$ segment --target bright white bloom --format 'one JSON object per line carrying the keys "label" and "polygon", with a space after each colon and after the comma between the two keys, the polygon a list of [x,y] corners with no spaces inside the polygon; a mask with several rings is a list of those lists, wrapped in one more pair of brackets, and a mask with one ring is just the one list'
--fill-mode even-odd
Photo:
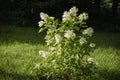
{"label": "bright white bloom", "polygon": [[88,14],[87,13],[83,13],[78,16],[81,21],[89,19],[88,18]]}
{"label": "bright white bloom", "polygon": [[65,37],[69,39],[71,38],[72,40],[75,36],[75,32],[74,34],[73,30],[67,30],[64,36]]}
{"label": "bright white bloom", "polygon": [[81,21],[83,21],[83,15],[81,14],[78,16]]}
{"label": "bright white bloom", "polygon": [[95,47],[95,44],[94,43],[90,43],[89,47],[90,46],[91,47]]}
{"label": "bright white bloom", "polygon": [[93,28],[91,27],[88,28],[82,32],[82,34],[92,36],[92,35],[94,32]]}
{"label": "bright white bloom", "polygon": [[39,21],[38,23],[39,27],[42,27],[44,25],[44,21]]}
{"label": "bright white bloom", "polygon": [[55,36],[56,44],[60,43],[62,41],[62,37],[58,34],[55,34]]}
{"label": "bright white bloom", "polygon": [[72,7],[69,11],[71,15],[76,16],[78,11],[78,10],[75,5],[74,7]]}
{"label": "bright white bloom", "polygon": [[45,19],[49,18],[48,14],[42,12],[41,11],[40,16],[42,20],[47,20]]}
{"label": "bright white bloom", "polygon": [[82,37],[82,39],[81,37],[79,41],[81,45],[88,43],[87,42],[86,38]]}
{"label": "bright white bloom", "polygon": [[48,52],[44,51],[40,50],[42,51],[39,51],[39,55],[40,55],[45,58],[48,56]]}
{"label": "bright white bloom", "polygon": [[88,61],[87,59],[88,63],[90,63],[90,64],[94,62],[94,60],[91,56],[89,59],[88,57]]}
{"label": "bright white bloom", "polygon": [[65,11],[62,16],[62,20],[65,21],[66,20],[70,20],[71,18],[71,16],[69,12]]}
{"label": "bright white bloom", "polygon": [[88,14],[84,12],[83,15],[83,19],[86,20],[88,19]]}

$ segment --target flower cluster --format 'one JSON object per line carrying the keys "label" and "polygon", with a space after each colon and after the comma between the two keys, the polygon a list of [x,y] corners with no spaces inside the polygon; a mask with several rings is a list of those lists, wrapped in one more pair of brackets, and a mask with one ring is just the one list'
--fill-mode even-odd
{"label": "flower cluster", "polygon": [[81,37],[79,41],[81,45],[84,44],[88,43],[87,42],[86,38],[82,37],[82,39]]}
{"label": "flower cluster", "polygon": [[84,21],[82,20],[87,20],[88,18],[88,14],[84,12],[85,13],[83,13],[78,16],[79,18],[79,20]]}
{"label": "flower cluster", "polygon": [[[46,51],[39,51],[39,55],[45,59],[44,62],[40,64],[40,67],[46,68],[43,63],[45,63],[46,67],[48,67],[47,72],[43,75],[49,76],[56,77],[56,75],[62,78],[63,76],[67,75],[75,80],[79,80],[80,79],[84,76],[89,76],[83,73],[85,73],[84,70],[86,68],[87,70],[92,72],[91,69],[92,68],[93,68],[95,62],[93,58],[90,55],[90,53],[92,53],[95,46],[95,43],[91,42],[90,40],[94,32],[93,28],[91,27],[84,27],[86,24],[86,22],[85,22],[88,18],[88,14],[84,12],[84,13],[78,15],[78,10],[74,5],[69,11],[65,11],[62,16],[62,20],[61,22],[53,17],[52,17],[47,14],[42,12],[40,13],[41,21],[38,22],[40,29],[39,33],[40,32],[46,29],[47,29],[47,32],[45,38],[46,44],[47,42],[48,50]],[[89,58],[84,58],[87,56],[89,56]],[[53,70],[53,72],[51,74],[52,68]],[[82,76],[81,78],[79,75],[83,75]],[[90,73],[91,72],[86,72],[86,73]],[[50,68],[51,70],[49,70]],[[85,24],[82,24],[83,23]],[[83,65],[85,66],[82,66]],[[91,65],[93,66],[90,66]],[[57,71],[59,72],[56,72]],[[69,71],[71,72],[68,72]],[[66,75],[63,75],[64,74]]]}
{"label": "flower cluster", "polygon": [[75,36],[75,32],[74,34],[73,30],[67,30],[64,36],[65,37],[69,39],[73,39]]}
{"label": "flower cluster", "polygon": [[40,13],[41,21],[38,22],[39,27],[41,27],[45,24],[45,20],[46,22],[48,18],[53,19],[55,18],[53,17],[51,17],[47,14],[43,12]]}
{"label": "flower cluster", "polygon": [[94,32],[93,28],[90,27],[88,28],[82,32],[82,34],[92,36],[92,35]]}
{"label": "flower cluster", "polygon": [[55,34],[55,37],[56,43],[60,43],[62,41],[62,37],[58,34]]}
{"label": "flower cluster", "polygon": [[79,10],[75,7],[72,7],[69,11],[65,11],[63,14],[62,19],[63,21],[68,20],[70,20],[72,16],[76,16],[78,11]]}

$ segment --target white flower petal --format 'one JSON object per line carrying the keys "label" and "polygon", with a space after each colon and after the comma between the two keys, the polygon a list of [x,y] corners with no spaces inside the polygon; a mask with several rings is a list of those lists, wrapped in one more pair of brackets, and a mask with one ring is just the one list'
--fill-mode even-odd
{"label": "white flower petal", "polygon": [[58,34],[55,34],[55,36],[56,44],[60,43],[62,41],[62,37]]}
{"label": "white flower petal", "polygon": [[45,22],[43,21],[39,21],[38,23],[39,27],[42,27],[43,26]]}
{"label": "white flower petal", "polygon": [[63,14],[62,19],[63,21],[68,20],[72,19],[71,18],[71,16],[69,12],[65,11]]}
{"label": "white flower petal", "polygon": [[89,46],[93,48],[94,46],[95,48],[95,44],[94,43],[90,43],[90,45]]}
{"label": "white flower petal", "polygon": [[82,34],[92,36],[92,35],[94,32],[93,28],[91,27],[88,28],[82,32]]}
{"label": "white flower petal", "polygon": [[42,20],[47,20],[45,19],[49,18],[48,14],[42,12],[41,11],[40,16]]}
{"label": "white flower petal", "polygon": [[76,16],[78,11],[78,10],[75,5],[74,7],[72,7],[69,11],[71,15]]}
{"label": "white flower petal", "polygon": [[69,39],[73,39],[75,36],[75,32],[74,34],[73,30],[67,30],[64,36],[65,37]]}
{"label": "white flower petal", "polygon": [[81,21],[89,19],[88,18],[88,14],[87,13],[83,13],[78,16]]}
{"label": "white flower petal", "polygon": [[82,37],[82,39],[81,37],[79,41],[81,45],[88,43],[87,42],[86,38]]}
{"label": "white flower petal", "polygon": [[90,64],[94,62],[94,60],[91,56],[89,59],[88,57],[88,61],[87,59],[88,63],[90,63]]}

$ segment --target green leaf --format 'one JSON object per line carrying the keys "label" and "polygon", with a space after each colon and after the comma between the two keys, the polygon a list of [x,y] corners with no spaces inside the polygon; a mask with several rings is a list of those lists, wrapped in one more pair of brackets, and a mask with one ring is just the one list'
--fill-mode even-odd
{"label": "green leaf", "polygon": [[39,32],[41,32],[45,30],[45,28],[40,28]]}
{"label": "green leaf", "polygon": [[75,29],[75,30],[79,31],[80,28],[76,26]]}

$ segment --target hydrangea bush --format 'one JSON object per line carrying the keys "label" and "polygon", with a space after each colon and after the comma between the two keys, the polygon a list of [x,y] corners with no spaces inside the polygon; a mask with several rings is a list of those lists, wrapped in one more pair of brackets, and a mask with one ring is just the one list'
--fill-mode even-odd
{"label": "hydrangea bush", "polygon": [[88,18],[88,14],[86,13],[85,12],[78,15],[78,10],[74,5],[69,11],[65,11],[62,16],[62,20],[60,22],[59,20],[52,17],[47,14],[42,12],[40,13],[41,21],[38,22],[40,28],[39,32],[41,32],[45,30],[47,30],[46,36],[45,37],[45,41],[48,48],[49,49],[45,51],[41,50],[40,49],[39,54],[43,60],[38,64],[36,64],[35,69],[37,69],[38,74],[39,74],[46,77],[50,79],[57,80],[90,80],[91,77],[93,73],[93,69],[95,68],[96,64],[93,58],[93,57],[89,54],[93,52],[95,45],[91,40],[90,40],[94,32],[93,28],[86,25],[86,21]]}

